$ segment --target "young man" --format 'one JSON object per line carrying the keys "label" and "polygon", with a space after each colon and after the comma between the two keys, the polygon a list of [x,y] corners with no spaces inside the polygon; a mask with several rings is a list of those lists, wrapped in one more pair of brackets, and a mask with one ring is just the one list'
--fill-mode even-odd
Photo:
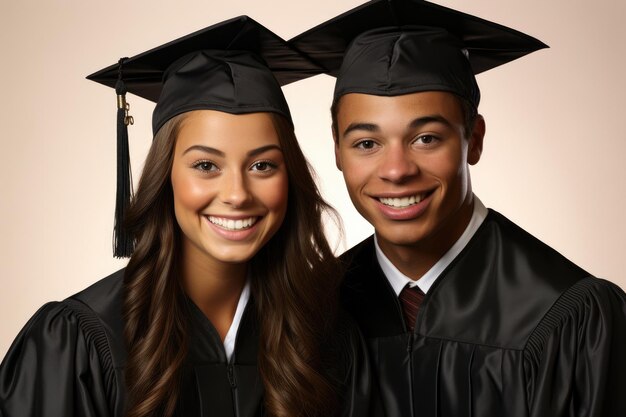
{"label": "young man", "polygon": [[337,77],[332,114],[337,166],[343,173],[351,199],[360,213],[375,227],[375,234],[344,254],[348,269],[343,288],[343,305],[353,314],[369,343],[371,361],[378,377],[385,413],[389,416],[626,416],[626,295],[615,285],[593,277],[495,211],[487,209],[472,192],[469,166],[480,161],[486,122],[477,112],[480,94],[474,75],[545,46],[531,37],[493,23],[421,1],[378,0],[356,8],[293,39],[292,43]]}

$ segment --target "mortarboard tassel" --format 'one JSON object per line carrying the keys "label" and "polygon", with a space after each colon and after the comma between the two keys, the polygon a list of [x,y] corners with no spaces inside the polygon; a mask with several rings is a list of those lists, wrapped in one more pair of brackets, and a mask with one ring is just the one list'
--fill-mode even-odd
{"label": "mortarboard tassel", "polygon": [[117,102],[118,106],[117,113],[117,181],[116,200],[113,243],[114,249],[114,256],[118,258],[131,257],[134,247],[134,240],[128,231],[124,226],[124,222],[131,199],[132,195],[132,174],[130,164],[128,133],[128,125],[134,123],[133,117],[128,114],[129,110],[129,105],[126,101],[126,87],[122,75],[122,68],[123,62],[128,58],[123,58],[119,60],[119,75],[116,84]]}

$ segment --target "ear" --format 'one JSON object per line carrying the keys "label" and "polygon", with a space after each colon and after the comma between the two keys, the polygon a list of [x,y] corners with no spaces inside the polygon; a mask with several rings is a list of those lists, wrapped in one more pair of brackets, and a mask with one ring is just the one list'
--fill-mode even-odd
{"label": "ear", "polygon": [[468,164],[473,165],[478,163],[482,154],[483,146],[483,141],[485,134],[486,130],[486,126],[485,121],[482,115],[478,114],[476,117],[471,136],[469,140],[467,159]]}
{"label": "ear", "polygon": [[336,136],[335,129],[331,129],[334,131],[332,133],[334,144],[335,162],[338,170],[342,172],[341,155],[340,157],[339,144],[339,140]]}

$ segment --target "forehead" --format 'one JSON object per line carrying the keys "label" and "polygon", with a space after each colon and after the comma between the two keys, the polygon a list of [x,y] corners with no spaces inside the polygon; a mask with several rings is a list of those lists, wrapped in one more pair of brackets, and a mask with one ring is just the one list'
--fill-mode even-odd
{"label": "forehead", "polygon": [[280,145],[271,114],[265,112],[242,114],[233,114],[212,110],[197,110],[186,114],[178,133],[176,146],[177,150],[182,149],[195,145],[203,145],[218,148],[225,151],[230,150],[234,151],[251,149],[270,144]]}
{"label": "forehead", "polygon": [[436,91],[427,91],[395,96],[381,96],[357,93],[347,94],[341,97],[337,111],[337,121],[340,128],[356,122],[363,122],[379,124],[410,122],[416,118],[436,115],[441,116],[453,122],[462,122],[462,111],[460,99],[452,93]]}

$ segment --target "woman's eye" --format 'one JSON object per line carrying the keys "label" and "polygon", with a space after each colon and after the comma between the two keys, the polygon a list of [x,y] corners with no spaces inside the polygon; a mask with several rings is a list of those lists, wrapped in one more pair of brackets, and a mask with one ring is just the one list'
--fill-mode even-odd
{"label": "woman's eye", "polygon": [[193,168],[198,169],[198,170],[208,172],[215,171],[219,168],[213,163],[209,161],[199,161],[195,163],[194,162]]}
{"label": "woman's eye", "polygon": [[369,150],[374,148],[376,144],[375,143],[373,140],[366,140],[368,139],[357,142],[355,145],[356,148]]}
{"label": "woman's eye", "polygon": [[271,171],[271,170],[276,168],[275,164],[269,161],[257,161],[259,162],[255,162],[252,166],[251,169],[255,171],[266,172]]}

